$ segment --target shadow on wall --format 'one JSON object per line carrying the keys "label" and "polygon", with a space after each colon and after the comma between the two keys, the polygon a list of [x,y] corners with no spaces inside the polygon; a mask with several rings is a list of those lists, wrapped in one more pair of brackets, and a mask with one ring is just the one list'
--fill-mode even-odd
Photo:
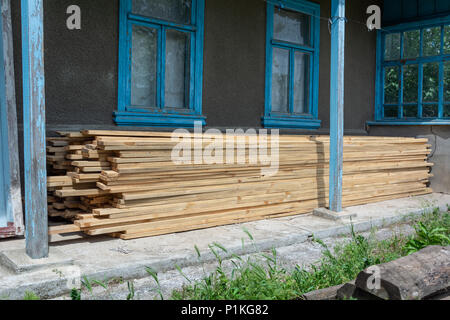
{"label": "shadow on wall", "polygon": [[427,138],[432,146],[432,152],[430,156],[430,162],[434,163],[432,170],[433,177],[430,179],[432,188],[434,192],[440,192],[450,194],[450,126],[373,126],[369,128],[369,134],[377,136],[403,136],[412,137]]}
{"label": "shadow on wall", "polygon": [[450,194],[450,131],[448,130],[444,131],[433,128],[428,135],[424,135],[422,136],[428,138],[432,147],[432,152],[430,156],[431,162],[435,164],[432,168],[432,172],[434,176],[431,179],[431,186],[435,192],[441,192],[445,193]]}

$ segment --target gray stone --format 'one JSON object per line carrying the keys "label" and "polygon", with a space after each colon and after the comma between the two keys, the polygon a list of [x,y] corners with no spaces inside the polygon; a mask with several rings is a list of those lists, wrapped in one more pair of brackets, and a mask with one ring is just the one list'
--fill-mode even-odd
{"label": "gray stone", "polygon": [[301,297],[305,300],[336,300],[338,290],[343,286],[341,285],[331,287],[313,291],[305,294]]}
{"label": "gray stone", "polygon": [[450,246],[445,247],[439,246],[429,246],[417,252],[393,261],[372,267],[362,271],[358,275],[355,283],[357,287],[364,291],[383,299],[390,300],[421,300],[446,291],[450,290]]}
{"label": "gray stone", "polygon": [[6,251],[0,252],[0,264],[17,273],[30,272],[38,270],[54,268],[73,264],[73,259],[64,254],[63,252],[56,248],[50,248],[49,257],[41,259],[31,259],[26,253],[24,249]]}

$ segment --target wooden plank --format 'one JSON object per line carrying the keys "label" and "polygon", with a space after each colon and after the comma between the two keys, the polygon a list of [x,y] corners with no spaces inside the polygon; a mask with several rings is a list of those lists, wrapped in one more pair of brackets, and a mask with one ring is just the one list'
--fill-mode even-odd
{"label": "wooden plank", "polygon": [[53,226],[49,227],[48,235],[64,234],[76,232],[80,232],[81,230],[82,229],[77,226],[72,224],[66,224],[68,225]]}
{"label": "wooden plank", "polygon": [[[51,211],[50,215],[56,215],[71,219],[87,234],[113,234],[122,239],[195,229],[209,225],[217,225],[291,215],[308,212],[319,206],[327,206],[329,158],[329,137],[291,136],[281,138],[279,170],[276,176],[260,175],[264,165],[246,163],[234,165],[221,164],[203,165],[176,165],[171,161],[172,143],[168,136],[135,137],[131,136],[92,136],[91,141],[75,152],[80,152],[85,159],[69,163],[75,166],[74,172],[66,173],[75,185],[53,191],[57,196],[65,198],[64,202],[51,202],[59,209],[69,208],[82,210]],[[343,200],[345,206],[430,192],[425,186],[432,175],[428,173],[427,155],[430,151],[426,143],[413,138],[344,137]],[[177,219],[187,219],[191,222],[177,225]],[[85,187],[80,186],[83,181],[97,183]],[[82,170],[94,170],[101,173],[87,174]],[[253,143],[247,138],[246,152]],[[245,210],[254,214],[240,216]],[[54,183],[68,180],[55,178]],[[119,150],[105,151],[109,147]]]}

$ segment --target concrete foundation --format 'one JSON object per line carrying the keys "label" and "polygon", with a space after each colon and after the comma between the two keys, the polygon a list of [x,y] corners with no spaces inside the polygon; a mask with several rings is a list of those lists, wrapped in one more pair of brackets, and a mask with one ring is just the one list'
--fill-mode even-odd
{"label": "concrete foundation", "polygon": [[[191,271],[201,277],[202,264],[214,263],[215,259],[208,246],[213,243],[219,243],[227,249],[226,253],[221,253],[223,259],[229,258],[234,254],[245,255],[277,249],[279,256],[294,265],[320,257],[320,250],[312,250],[307,244],[312,237],[323,239],[351,234],[352,228],[356,232],[364,232],[407,221],[436,207],[446,211],[450,201],[450,195],[434,193],[430,195],[392,200],[371,204],[346,208],[348,214],[357,214],[351,223],[347,220],[329,220],[309,214],[246,223],[127,241],[105,237],[91,237],[79,240],[51,243],[51,249],[58,249],[73,260],[73,265],[33,270],[19,274],[0,265],[0,299],[22,299],[26,291],[31,291],[43,298],[54,298],[68,293],[82,276],[102,281],[109,279],[141,279],[144,284],[152,281],[145,267],[150,267],[161,275],[160,281],[169,287],[178,285],[181,280],[175,266],[178,266],[187,272]],[[0,252],[23,249],[25,245],[24,240],[0,240]],[[201,259],[197,256],[195,245],[201,254]],[[251,234],[253,241],[248,237],[247,232]]]}
{"label": "concrete foundation", "polygon": [[65,266],[72,265],[74,260],[65,254],[60,250],[56,248],[51,248],[49,254],[49,258],[37,259],[31,259],[26,253],[24,249],[12,250],[0,252],[0,264],[16,273],[31,272],[44,269],[50,269]]}
{"label": "concrete foundation", "polygon": [[318,208],[320,209],[316,209],[313,211],[313,215],[323,218],[333,220],[335,221],[340,220],[356,218],[357,214],[352,212],[346,212],[345,210],[340,212],[336,212],[329,210],[326,208]]}

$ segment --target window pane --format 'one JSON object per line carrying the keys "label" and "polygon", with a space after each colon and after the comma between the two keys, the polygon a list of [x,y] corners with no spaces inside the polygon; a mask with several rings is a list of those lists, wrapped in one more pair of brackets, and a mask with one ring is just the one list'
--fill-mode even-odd
{"label": "window pane", "polygon": [[404,106],[403,109],[403,116],[407,118],[413,118],[411,117],[417,118],[418,116],[418,106],[416,105],[412,106]]}
{"label": "window pane", "polygon": [[427,118],[438,117],[438,105],[423,105],[423,112],[422,117]]}
{"label": "window pane", "polygon": [[450,61],[444,63],[444,100],[446,101],[450,101]]}
{"label": "window pane", "polygon": [[136,14],[179,23],[187,24],[191,24],[191,12],[192,0],[132,0],[132,12]]}
{"label": "window pane", "polygon": [[165,88],[164,102],[166,107],[177,108],[189,108],[189,96],[190,74],[190,34],[174,30],[167,30],[166,35]]}
{"label": "window pane", "polygon": [[309,96],[310,74],[310,56],[311,55],[299,52],[295,52],[295,59],[294,88],[294,113],[309,113]]}
{"label": "window pane", "polygon": [[305,45],[310,45],[310,16],[302,13],[296,12],[275,8],[274,17],[274,39],[284,41]]}
{"label": "window pane", "polygon": [[418,100],[418,65],[408,65],[403,67],[403,80],[404,84],[403,91],[403,102],[406,103],[413,102],[417,102]]}
{"label": "window pane", "polygon": [[156,107],[156,100],[157,82],[156,78],[157,70],[157,45],[158,39],[157,30],[141,26],[133,25],[132,32],[132,59],[131,82],[131,104],[135,106],[150,107]]}
{"label": "window pane", "polygon": [[398,103],[399,93],[399,68],[397,67],[386,67],[385,70],[385,85],[384,89],[385,93],[385,97],[384,102],[388,104],[391,103]]}
{"label": "window pane", "polygon": [[425,63],[423,66],[423,102],[438,102],[439,82],[439,63]]}
{"label": "window pane", "polygon": [[387,118],[397,118],[398,116],[398,107],[396,106],[388,106],[384,107],[384,117]]}
{"label": "window pane", "polygon": [[444,113],[443,111],[444,115],[442,116],[446,117],[450,117],[450,105],[444,105]]}
{"label": "window pane", "polygon": [[445,26],[444,29],[444,54],[450,54],[450,26]]}
{"label": "window pane", "polygon": [[274,48],[273,51],[272,74],[272,111],[279,112],[288,112],[289,82],[289,51],[284,49]]}
{"label": "window pane", "polygon": [[404,58],[407,59],[411,59],[419,57],[420,53],[420,30],[412,30],[414,31],[409,31],[404,33]]}
{"label": "window pane", "polygon": [[385,59],[386,61],[391,60],[399,60],[400,58],[400,33],[396,33],[394,34],[387,34],[385,37]]}
{"label": "window pane", "polygon": [[425,29],[423,31],[423,55],[426,56],[440,55],[441,41],[441,27],[433,27],[435,28],[431,28]]}

